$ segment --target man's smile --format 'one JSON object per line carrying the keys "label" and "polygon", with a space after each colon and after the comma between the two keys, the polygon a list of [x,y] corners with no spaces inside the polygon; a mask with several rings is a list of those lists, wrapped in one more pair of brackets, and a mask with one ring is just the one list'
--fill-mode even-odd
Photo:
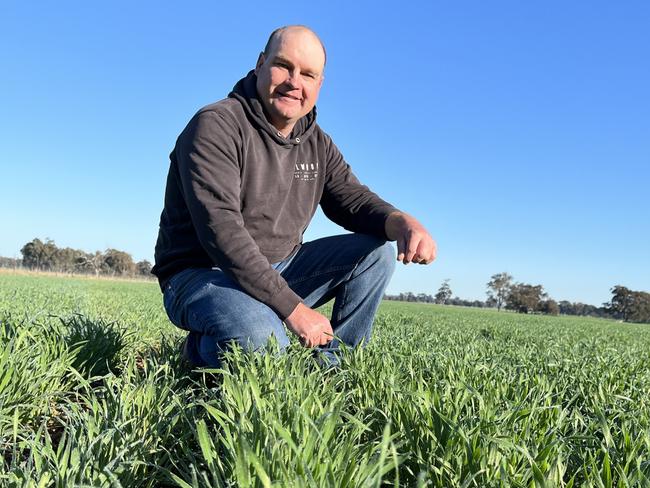
{"label": "man's smile", "polygon": [[278,92],[278,97],[294,101],[300,101],[303,100],[299,97],[294,96],[286,93]]}

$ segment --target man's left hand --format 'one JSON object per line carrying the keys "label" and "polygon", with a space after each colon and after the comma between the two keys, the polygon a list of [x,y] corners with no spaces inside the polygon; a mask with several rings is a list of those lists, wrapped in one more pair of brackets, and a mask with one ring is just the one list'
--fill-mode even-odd
{"label": "man's left hand", "polygon": [[411,216],[402,212],[393,212],[388,217],[385,224],[385,231],[388,238],[397,242],[398,253],[397,260],[407,264],[411,262],[421,264],[429,264],[436,258],[437,246],[434,240],[424,227],[420,224],[418,220]]}

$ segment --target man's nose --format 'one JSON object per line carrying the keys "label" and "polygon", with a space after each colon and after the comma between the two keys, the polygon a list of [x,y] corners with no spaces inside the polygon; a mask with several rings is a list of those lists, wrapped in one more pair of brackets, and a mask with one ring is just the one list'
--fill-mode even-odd
{"label": "man's nose", "polygon": [[291,70],[293,71],[289,71],[287,82],[292,88],[300,88],[301,79],[300,74],[295,70]]}

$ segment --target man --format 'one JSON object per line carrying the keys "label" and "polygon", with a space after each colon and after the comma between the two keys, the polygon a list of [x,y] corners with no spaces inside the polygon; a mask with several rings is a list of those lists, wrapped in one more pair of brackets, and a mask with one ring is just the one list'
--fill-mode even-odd
{"label": "man", "polygon": [[[219,366],[220,355],[233,341],[250,350],[262,349],[273,335],[282,349],[290,343],[283,322],[305,347],[318,348],[335,363],[340,341],[352,347],[369,339],[373,318],[394,268],[395,254],[387,240],[397,240],[399,261],[429,264],[436,256],[436,243],[418,221],[385,202],[358,181],[327,134],[317,125],[315,104],[322,84],[326,56],[324,47],[316,34],[304,26],[288,26],[273,32],[253,71],[235,85],[228,98],[200,109],[180,135],[172,152],[153,270],[160,282],[166,311],[174,325],[189,331],[182,353],[194,366]],[[319,204],[330,219],[354,233],[302,243],[302,235]],[[331,321],[314,309],[335,298]]]}

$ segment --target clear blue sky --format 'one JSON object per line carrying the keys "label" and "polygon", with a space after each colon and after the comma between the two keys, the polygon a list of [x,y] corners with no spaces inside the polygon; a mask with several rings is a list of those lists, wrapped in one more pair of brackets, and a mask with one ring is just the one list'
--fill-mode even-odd
{"label": "clear blue sky", "polygon": [[[616,284],[650,291],[650,1],[468,2],[302,2],[297,4],[214,2],[3,2],[0,7],[0,256],[18,257],[21,246],[35,237],[54,239],[57,244],[92,251],[115,247],[152,262],[169,155],[177,136],[197,108],[224,97],[239,78],[251,69],[271,30],[282,25],[303,22],[318,32],[329,51],[326,77],[318,104],[320,125],[331,135],[361,180],[390,202],[421,219],[439,243],[439,258],[432,266],[399,266],[388,291],[434,292],[447,277],[456,296],[485,299],[485,284],[493,273],[508,271],[519,281],[543,285],[552,298],[599,304],[609,299],[609,288]],[[309,239],[338,231],[320,215],[305,236]]]}

